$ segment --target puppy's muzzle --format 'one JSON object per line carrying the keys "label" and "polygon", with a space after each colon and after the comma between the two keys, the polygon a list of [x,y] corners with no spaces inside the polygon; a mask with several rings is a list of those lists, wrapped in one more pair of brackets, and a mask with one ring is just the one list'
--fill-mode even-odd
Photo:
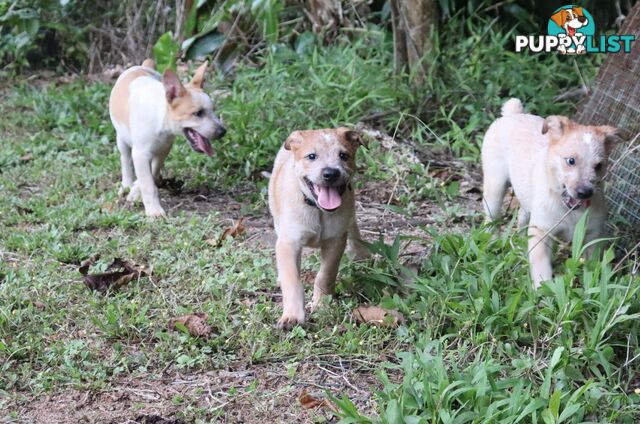
{"label": "puppy's muzzle", "polygon": [[227,130],[224,126],[220,125],[217,125],[215,130],[214,131],[213,135],[213,139],[218,139],[222,138],[226,134]]}
{"label": "puppy's muzzle", "polygon": [[577,187],[576,193],[578,198],[582,200],[588,199],[592,197],[594,193],[594,191],[592,187],[588,187],[582,186],[578,188]]}
{"label": "puppy's muzzle", "polygon": [[341,173],[340,169],[327,167],[322,169],[322,176],[323,182],[330,184],[334,184],[340,177]]}

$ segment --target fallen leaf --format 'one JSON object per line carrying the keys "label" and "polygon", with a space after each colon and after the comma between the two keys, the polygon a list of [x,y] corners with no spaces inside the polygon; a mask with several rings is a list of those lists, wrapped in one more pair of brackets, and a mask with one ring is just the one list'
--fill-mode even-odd
{"label": "fallen leaf", "polygon": [[33,209],[27,207],[23,207],[18,205],[16,207],[17,212],[22,215],[31,214],[34,212]]}
{"label": "fallen leaf", "polygon": [[145,271],[140,267],[120,258],[114,258],[113,262],[108,266],[106,272],[93,274],[88,273],[90,267],[101,257],[97,254],[80,263],[79,271],[83,276],[83,283],[90,289],[105,294],[108,290],[115,291],[131,281],[139,278],[143,276],[151,277],[149,273]]}
{"label": "fallen leaf", "polygon": [[27,162],[32,160],[33,159],[33,155],[31,153],[27,153],[25,154],[18,159],[22,162]]}
{"label": "fallen leaf", "polygon": [[328,399],[318,399],[309,394],[305,388],[302,392],[299,398],[299,402],[304,409],[314,409],[320,407],[327,408],[333,412],[338,413],[337,407]]}
{"label": "fallen leaf", "polygon": [[396,310],[387,310],[377,306],[361,306],[354,309],[352,313],[357,323],[368,323],[382,327],[396,327],[400,324],[404,324],[405,320],[402,314]]}
{"label": "fallen leaf", "polygon": [[230,237],[234,238],[239,236],[243,234],[245,230],[244,224],[243,224],[245,217],[240,217],[232,226],[225,229],[215,244],[214,245],[213,240],[206,240],[207,243],[215,247],[220,247],[225,239]]}
{"label": "fallen leaf", "polygon": [[178,323],[185,328],[193,337],[208,337],[212,332],[212,327],[207,324],[207,314],[200,312],[183,316],[169,320],[169,328],[180,330]]}
{"label": "fallen leaf", "polygon": [[453,181],[457,181],[461,179],[461,176],[447,168],[436,168],[429,171],[430,175],[434,178],[436,178],[446,182]]}

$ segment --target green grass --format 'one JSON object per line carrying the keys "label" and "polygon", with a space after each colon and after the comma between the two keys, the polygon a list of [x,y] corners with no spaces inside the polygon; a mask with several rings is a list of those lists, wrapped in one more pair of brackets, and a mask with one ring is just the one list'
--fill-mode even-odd
{"label": "green grass", "polygon": [[[475,223],[476,212],[461,209],[457,183],[440,184],[423,164],[398,164],[398,155],[374,141],[359,153],[362,181],[390,185],[399,180],[395,211],[418,215],[426,202],[442,208],[429,237],[433,249],[409,283],[404,265],[402,229],[395,243],[373,242],[378,259],[361,265],[343,261],[338,289],[341,297],[319,313],[304,327],[285,333],[273,329],[280,312],[271,249],[250,239],[232,240],[215,249],[205,240],[217,238],[230,221],[224,199],[203,208],[184,210],[179,200],[206,191],[213,198],[228,195],[241,204],[237,213],[266,222],[266,181],[261,178],[287,134],[294,129],[351,125],[363,121],[401,139],[424,155],[441,150],[474,165],[483,133],[507,97],[519,96],[529,110],[539,114],[572,113],[575,105],[552,100],[558,93],[578,86],[580,79],[570,58],[511,54],[508,35],[483,20],[452,21],[426,60],[431,72],[422,87],[412,87],[405,77],[393,76],[389,43],[377,38],[318,49],[304,56],[283,52],[265,58],[260,67],[240,66],[232,77],[211,83],[226,93],[214,99],[230,131],[217,145],[213,159],[192,153],[184,140],[177,140],[165,171],[184,184],[182,197],[163,192],[161,198],[175,205],[166,221],[149,222],[140,207],[128,208],[118,203],[119,160],[106,108],[110,86],[81,80],[38,88],[25,79],[4,90],[0,110],[0,300],[0,409],[7,420],[20,418],[21,407],[45,396],[73,389],[97,394],[136,380],[162,386],[165,376],[201,376],[210,371],[283,368],[286,379],[281,387],[262,387],[260,378],[225,389],[226,396],[246,399],[250,407],[267,397],[286,398],[295,406],[301,383],[310,379],[307,365],[326,360],[363,364],[360,374],[377,374],[378,386],[361,387],[374,395],[370,402],[352,402],[332,390],[346,422],[434,423],[495,422],[637,422],[640,411],[637,370],[640,280],[625,268],[615,274],[610,251],[602,260],[582,261],[575,255],[556,264],[557,278],[534,293],[528,274],[524,238],[509,231],[497,237]],[[115,256],[148,266],[157,280],[143,278],[108,296],[91,293],[82,283],[77,264],[98,252],[103,256],[93,270],[104,269]],[[350,311],[365,300],[402,311],[408,322],[394,330],[355,325]],[[170,400],[179,419],[204,422],[227,417],[225,407],[210,408],[179,393]],[[167,328],[170,318],[196,311],[205,311],[215,334],[204,341]],[[577,58],[583,76],[588,80],[597,72],[595,59]],[[303,264],[305,270],[317,270],[318,260],[314,255]],[[288,422],[284,417],[256,413],[256,417]],[[463,234],[447,228],[462,220]]]}

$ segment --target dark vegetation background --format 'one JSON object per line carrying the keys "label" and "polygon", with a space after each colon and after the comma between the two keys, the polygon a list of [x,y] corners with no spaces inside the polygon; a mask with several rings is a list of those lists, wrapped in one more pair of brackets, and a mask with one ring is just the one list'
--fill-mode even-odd
{"label": "dark vegetation background", "polygon": [[[151,54],[153,46],[164,33],[171,32],[173,39],[183,47],[179,56],[188,59],[214,55],[219,66],[226,71],[234,61],[263,55],[268,45],[301,49],[313,42],[325,45],[357,38],[364,31],[390,30],[392,15],[392,1],[376,0],[341,1],[337,0],[290,1],[282,0],[142,0],[138,1],[24,0],[4,1],[0,1],[0,66],[3,73],[31,71],[44,68],[64,72],[96,72],[115,64],[139,63]],[[495,2],[475,0],[431,0],[427,1],[407,1],[408,7],[419,8],[430,2],[437,10],[436,21],[446,22],[455,17],[463,19],[475,16],[497,20],[496,25],[507,30],[514,28],[520,33],[545,33],[548,19],[554,10],[567,3],[562,1],[511,0]],[[578,3],[593,14],[600,32],[616,28],[634,0],[587,0]]]}

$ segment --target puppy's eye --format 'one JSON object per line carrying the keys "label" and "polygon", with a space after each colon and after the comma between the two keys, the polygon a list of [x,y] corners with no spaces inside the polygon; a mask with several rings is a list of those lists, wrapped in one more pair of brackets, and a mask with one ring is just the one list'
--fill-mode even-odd
{"label": "puppy's eye", "polygon": [[307,154],[306,158],[311,161],[315,161],[313,160],[317,159],[317,155],[314,153],[312,153],[308,155]]}
{"label": "puppy's eye", "polygon": [[597,164],[596,164],[594,168],[596,172],[597,172],[601,171],[603,166],[602,162],[601,162]]}
{"label": "puppy's eye", "polygon": [[575,158],[571,157],[567,158],[566,159],[566,163],[570,166],[571,166],[575,165],[576,161]]}
{"label": "puppy's eye", "polygon": [[199,110],[193,113],[193,115],[199,118],[201,118],[205,116],[206,112],[204,108],[203,109],[199,109]]}
{"label": "puppy's eye", "polygon": [[347,161],[349,159],[350,155],[344,152],[340,152],[339,154],[339,158],[343,161]]}

